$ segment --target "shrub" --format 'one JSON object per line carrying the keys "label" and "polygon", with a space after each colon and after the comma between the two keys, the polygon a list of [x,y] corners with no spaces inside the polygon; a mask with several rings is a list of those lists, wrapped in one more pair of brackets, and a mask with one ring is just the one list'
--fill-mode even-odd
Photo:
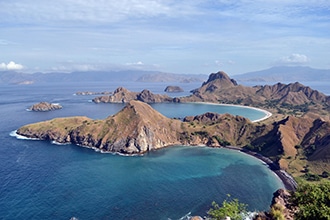
{"label": "shrub", "polygon": [[277,220],[285,220],[284,214],[283,213],[284,207],[278,204],[275,204],[271,207],[270,214],[272,217],[272,219]]}
{"label": "shrub", "polygon": [[307,220],[311,219],[326,220],[330,219],[330,182],[325,182],[319,184],[303,183],[299,184],[298,188],[292,197],[292,202],[296,207],[297,205],[299,210],[295,216],[297,220]]}
{"label": "shrub", "polygon": [[329,176],[329,172],[325,171],[323,171],[321,175],[321,177],[326,178],[330,177]]}
{"label": "shrub", "polygon": [[[227,217],[229,217],[234,220],[242,220],[247,213],[246,209],[247,205],[239,202],[238,199],[234,199],[230,201],[226,201],[228,199],[224,200],[221,207],[215,202],[212,202],[212,208],[208,211],[208,215],[213,219],[217,219],[218,220],[223,219]],[[228,198],[231,196],[227,194]]]}

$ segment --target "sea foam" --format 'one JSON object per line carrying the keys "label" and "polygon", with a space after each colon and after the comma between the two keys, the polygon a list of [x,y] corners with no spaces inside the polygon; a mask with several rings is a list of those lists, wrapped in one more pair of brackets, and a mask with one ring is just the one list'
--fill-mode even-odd
{"label": "sea foam", "polygon": [[15,130],[11,132],[10,133],[9,135],[13,137],[16,137],[17,139],[26,140],[40,140],[37,138],[29,138],[22,135],[17,134],[17,130]]}

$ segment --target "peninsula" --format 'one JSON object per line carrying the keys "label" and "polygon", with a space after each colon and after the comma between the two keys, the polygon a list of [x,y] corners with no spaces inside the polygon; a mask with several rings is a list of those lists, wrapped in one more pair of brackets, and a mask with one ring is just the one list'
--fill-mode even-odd
{"label": "peninsula", "polygon": [[[61,143],[70,143],[85,146],[106,152],[129,154],[140,154],[153,150],[174,145],[203,145],[218,147],[229,145],[256,152],[270,158],[278,164],[281,169],[287,170],[291,175],[298,176],[303,175],[307,166],[309,172],[320,174],[325,171],[330,173],[330,121],[329,117],[330,107],[330,97],[296,82],[288,85],[278,83],[274,85],[247,87],[239,85],[224,72],[218,72],[210,75],[208,80],[199,88],[192,91],[192,95],[186,97],[172,98],[166,95],[153,94],[147,90],[140,92],[133,92],[121,87],[116,90],[110,95],[97,97],[92,101],[96,103],[103,102],[123,102],[128,104],[120,112],[103,120],[95,120],[85,117],[60,118],[21,127],[17,130],[17,134],[32,138],[55,141]],[[207,102],[233,104],[265,108],[272,113],[272,118],[254,123],[242,117],[227,114],[221,115],[209,112],[198,116],[187,116],[183,121],[167,118],[156,111],[147,104],[157,102]]]}

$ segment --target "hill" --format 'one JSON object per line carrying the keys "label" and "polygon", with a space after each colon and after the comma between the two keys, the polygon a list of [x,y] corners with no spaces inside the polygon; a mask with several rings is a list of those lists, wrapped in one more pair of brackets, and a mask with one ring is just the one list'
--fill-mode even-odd
{"label": "hill", "polygon": [[298,82],[317,81],[330,81],[330,69],[315,69],[310,67],[304,66],[276,66],[271,68],[263,70],[250,72],[239,74],[234,76],[236,80],[241,81],[269,82],[295,82],[300,81]]}
{"label": "hill", "polygon": [[[126,107],[118,113],[103,120],[94,120],[83,117],[62,118],[25,126],[17,130],[18,134],[33,138],[38,138],[44,140],[52,140],[62,143],[70,142],[79,145],[87,146],[104,151],[126,153],[141,153],[151,150],[176,144],[185,145],[204,145],[216,147],[229,145],[237,146],[260,153],[276,161],[280,167],[295,175],[300,175],[307,171],[320,174],[324,171],[330,172],[330,120],[329,116],[330,108],[330,97],[299,83],[282,84],[248,87],[240,85],[234,80],[229,78],[227,73],[221,72],[211,74],[208,80],[199,88],[193,91],[192,95],[185,97],[165,99],[168,96],[156,95],[144,90],[139,93],[129,91],[123,88],[118,88],[111,96],[101,96],[111,102],[127,102]],[[244,118],[227,114],[221,115],[213,113],[207,113],[197,116],[188,116],[182,121],[167,118],[150,107],[147,103],[167,101],[184,102],[193,102],[197,101],[206,102],[239,104],[262,107],[273,113],[272,117],[263,122],[253,123]]]}
{"label": "hill", "polygon": [[54,141],[61,143],[71,143],[82,146],[86,146],[103,151],[110,152],[115,152],[127,154],[141,153],[160,148],[175,145],[197,145],[224,146],[229,144],[238,145],[245,145],[248,137],[255,127],[249,120],[239,116],[234,116],[227,114],[208,113],[198,116],[185,118],[184,121],[167,118],[142,101],[130,101],[120,112],[103,120],[93,120],[86,117],[78,117],[58,118],[48,121],[41,122],[24,126],[17,130],[17,134],[32,138]]}
{"label": "hill", "polygon": [[209,102],[232,104],[250,105],[251,106],[269,108],[275,108],[282,111],[284,108],[288,111],[293,111],[305,113],[309,111],[313,111],[319,114],[324,114],[330,111],[330,97],[316,90],[314,90],[297,82],[288,84],[279,83],[272,85],[257,86],[251,87],[240,85],[233,79],[230,79],[228,75],[224,72],[220,71],[220,72],[211,74],[207,82],[203,83],[201,87],[192,91],[192,95],[186,97],[180,98],[180,102],[190,102],[194,101]]}
{"label": "hill", "polygon": [[[139,101],[130,101],[120,112],[103,120],[94,120],[84,117],[59,118],[24,126],[18,129],[17,134],[32,138],[55,141],[61,143],[71,143],[108,152],[115,152],[127,154],[140,153],[173,145],[195,145],[222,146],[232,145],[259,152],[277,161],[282,168],[291,170],[293,173],[300,174],[304,167],[309,164],[315,166],[315,171],[320,172],[320,169],[330,171],[330,147],[329,143],[330,135],[330,122],[319,119],[314,119],[307,117],[299,117],[289,116],[282,120],[268,124],[253,123],[243,117],[226,114],[208,113],[196,116],[187,116],[183,121],[166,118],[146,103]],[[301,156],[306,157],[305,163],[301,160]]]}
{"label": "hill", "polygon": [[84,117],[80,117],[60,118],[25,126],[17,130],[18,134],[33,138],[37,138],[43,140],[50,140],[62,143],[71,143],[83,146],[94,148],[102,151],[123,153],[127,154],[142,153],[155,149],[175,144],[179,144],[178,140],[180,128],[180,121],[167,118],[156,111],[147,104],[136,101],[131,101],[118,113],[103,120],[94,120]]}

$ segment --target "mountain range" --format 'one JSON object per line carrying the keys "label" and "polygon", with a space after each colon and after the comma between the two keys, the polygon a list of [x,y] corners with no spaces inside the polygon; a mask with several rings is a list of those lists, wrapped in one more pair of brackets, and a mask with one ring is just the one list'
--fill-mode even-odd
{"label": "mountain range", "polygon": [[306,66],[276,66],[268,69],[257,71],[249,72],[241,74],[236,75],[232,76],[238,81],[243,81],[264,82],[295,82],[300,81],[298,82],[317,81],[330,81],[330,69],[317,69]]}
{"label": "mountain range", "polygon": [[[124,81],[145,82],[183,82],[187,83],[192,82],[202,82],[206,80],[208,76],[207,74],[178,74],[155,71],[131,70],[122,70],[118,71],[110,70],[108,71],[86,71],[66,73],[61,72],[43,73],[38,72],[36,73],[27,73],[12,71],[0,71],[0,84],[25,84],[59,82],[82,82],[105,81],[115,81],[120,82]],[[283,82],[326,81],[330,81],[330,69],[316,69],[304,66],[278,66],[267,69],[253,72],[249,72],[232,76],[239,82],[253,81],[254,82]]]}
{"label": "mountain range", "polygon": [[182,82],[186,83],[193,82],[203,82],[207,77],[207,75],[199,74],[200,75],[192,74],[180,74],[168,73],[156,71],[128,70],[114,71],[108,70],[110,71],[89,71],[77,72],[65,73],[61,72],[43,73],[38,72],[36,73],[27,73],[12,71],[0,71],[0,84],[31,84],[40,83],[73,82],[101,82],[111,81],[120,82],[124,81],[143,82]]}

